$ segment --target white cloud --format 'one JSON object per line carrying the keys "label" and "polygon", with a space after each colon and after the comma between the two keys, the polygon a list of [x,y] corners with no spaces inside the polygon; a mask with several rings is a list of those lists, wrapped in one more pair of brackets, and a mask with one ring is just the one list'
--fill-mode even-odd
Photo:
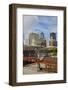
{"label": "white cloud", "polygon": [[30,43],[28,41],[29,33],[32,32],[33,29],[37,22],[37,18],[38,20],[37,16],[24,15],[23,19],[24,25],[24,43],[26,44]]}
{"label": "white cloud", "polygon": [[37,16],[33,16],[27,15],[29,16],[25,15],[24,18],[24,30],[26,30],[26,31],[32,28],[34,28],[32,27],[36,24],[37,18]]}
{"label": "white cloud", "polygon": [[32,16],[28,15],[24,15],[23,20],[24,18],[23,22],[24,20],[24,43],[27,44],[29,43],[29,33],[34,32],[39,32],[37,33],[44,32],[46,39],[47,37],[49,41],[50,36],[48,35],[52,32],[58,33],[57,32],[57,17],[53,17],[45,16],[47,17],[38,16],[34,16],[30,15]]}

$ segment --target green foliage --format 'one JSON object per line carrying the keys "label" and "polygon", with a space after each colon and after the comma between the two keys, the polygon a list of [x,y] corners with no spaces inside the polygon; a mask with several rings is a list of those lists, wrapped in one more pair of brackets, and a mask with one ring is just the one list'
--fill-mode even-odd
{"label": "green foliage", "polygon": [[49,52],[56,53],[57,52],[57,48],[51,48],[50,47]]}

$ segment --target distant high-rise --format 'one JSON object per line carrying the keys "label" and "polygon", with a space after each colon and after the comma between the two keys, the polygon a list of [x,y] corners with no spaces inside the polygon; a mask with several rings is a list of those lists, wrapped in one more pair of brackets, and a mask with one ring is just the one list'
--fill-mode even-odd
{"label": "distant high-rise", "polygon": [[50,33],[50,39],[52,39],[56,40],[56,33]]}
{"label": "distant high-rise", "polygon": [[38,44],[39,38],[39,34],[35,33],[30,33],[29,36],[29,45],[32,46],[37,46]]}
{"label": "distant high-rise", "polygon": [[37,33],[30,33],[29,36],[29,45],[32,46],[37,46],[46,47],[46,40],[44,38],[44,33],[40,33],[40,35]]}
{"label": "distant high-rise", "polygon": [[40,34],[40,38],[43,39],[44,39],[44,33],[42,31]]}
{"label": "distant high-rise", "polygon": [[49,46],[57,46],[56,35],[56,33],[50,33],[50,37]]}

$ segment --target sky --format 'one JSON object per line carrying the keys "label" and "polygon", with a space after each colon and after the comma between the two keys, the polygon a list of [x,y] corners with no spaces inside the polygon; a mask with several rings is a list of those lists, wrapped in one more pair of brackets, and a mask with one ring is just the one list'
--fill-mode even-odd
{"label": "sky", "polygon": [[29,33],[33,32],[36,33],[40,34],[42,31],[44,34],[44,36],[47,41],[48,44],[50,38],[50,34],[51,32],[55,32],[57,35],[57,16],[38,16],[28,15],[24,15],[23,18],[23,23],[24,27],[23,25],[24,29],[23,27],[24,31],[23,29],[24,33],[23,31],[24,37],[24,44],[27,44],[28,46],[29,42]]}

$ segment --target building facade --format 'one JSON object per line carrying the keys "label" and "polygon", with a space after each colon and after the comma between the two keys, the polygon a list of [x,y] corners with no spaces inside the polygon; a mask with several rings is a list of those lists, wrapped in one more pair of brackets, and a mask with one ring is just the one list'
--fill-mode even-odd
{"label": "building facade", "polygon": [[30,33],[29,36],[29,45],[32,46],[37,46],[39,42],[39,34],[35,33]]}
{"label": "building facade", "polygon": [[56,33],[50,33],[50,37],[49,46],[53,47],[54,45],[56,48],[57,44],[56,37]]}
{"label": "building facade", "polygon": [[44,33],[40,33],[40,35],[36,33],[30,33],[29,36],[29,45],[32,46],[39,46],[43,47],[41,46],[46,47],[46,40],[44,38]]}

